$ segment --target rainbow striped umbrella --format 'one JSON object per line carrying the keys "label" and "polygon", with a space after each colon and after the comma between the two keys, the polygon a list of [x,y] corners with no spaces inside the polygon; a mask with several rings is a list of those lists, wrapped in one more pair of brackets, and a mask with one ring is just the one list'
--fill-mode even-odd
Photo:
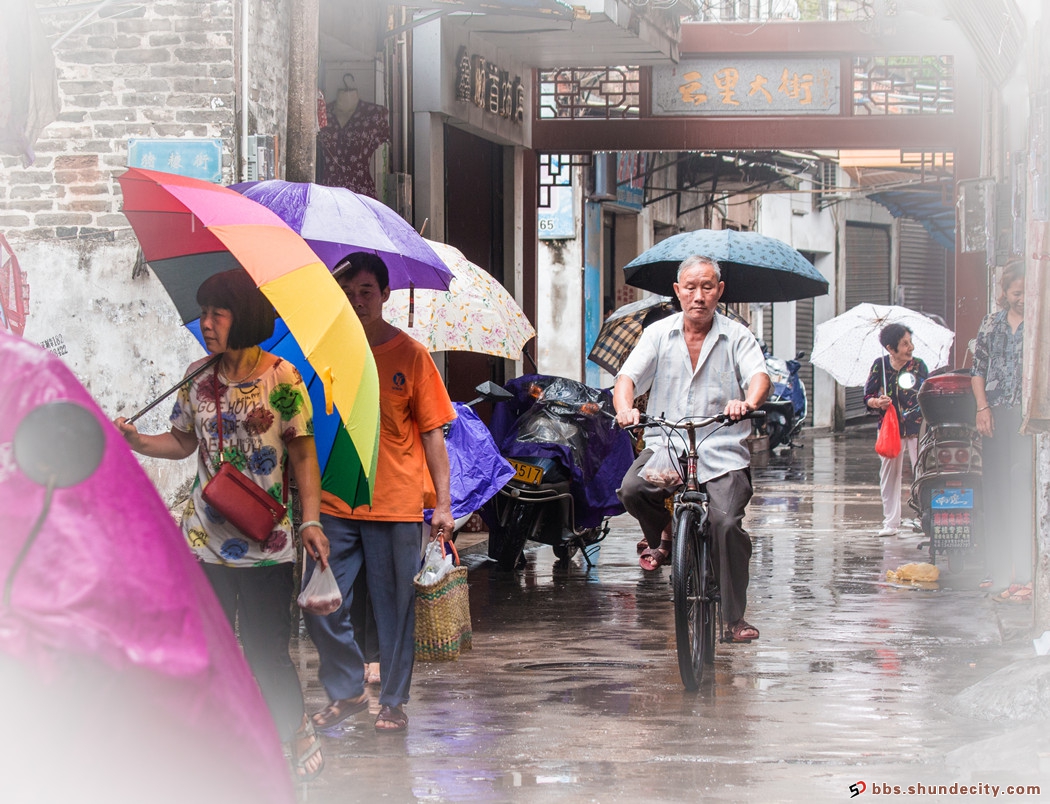
{"label": "rainbow striped umbrella", "polygon": [[147,261],[170,295],[184,323],[200,338],[196,290],[212,274],[239,267],[247,271],[281,316],[273,337],[261,346],[295,363],[306,381],[314,407],[314,426],[323,487],[353,506],[371,501],[378,447],[379,420],[377,371],[360,322],[326,266],[318,259],[304,240],[269,209],[226,187],[175,174],[132,168],[118,178],[124,195],[123,210],[137,236]]}

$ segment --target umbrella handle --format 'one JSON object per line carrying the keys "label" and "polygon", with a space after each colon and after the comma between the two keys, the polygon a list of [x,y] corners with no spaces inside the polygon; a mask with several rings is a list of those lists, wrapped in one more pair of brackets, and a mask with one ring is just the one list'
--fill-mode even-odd
{"label": "umbrella handle", "polygon": [[198,368],[161,394],[126,420],[129,424],[134,422],[140,417],[173,393],[194,379],[200,374],[217,363],[222,356],[222,352],[215,355]]}

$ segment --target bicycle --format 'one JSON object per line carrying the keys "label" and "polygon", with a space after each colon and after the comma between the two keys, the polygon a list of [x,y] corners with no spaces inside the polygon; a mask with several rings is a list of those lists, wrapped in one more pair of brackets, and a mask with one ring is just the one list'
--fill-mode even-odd
{"label": "bicycle", "polygon": [[[696,431],[717,423],[723,428],[744,420],[764,418],[765,411],[755,410],[735,422],[724,414],[675,422],[649,415],[642,414],[639,424],[627,429],[657,426],[668,434],[668,450],[681,466],[684,457],[674,455],[670,431],[685,431],[688,447],[684,455],[685,473],[680,473],[683,482],[673,498],[672,529],[673,544],[672,561],[672,579],[677,655],[680,675],[686,689],[692,691],[699,689],[706,666],[714,663],[716,624],[719,635],[723,632],[718,584],[719,574],[714,558],[713,541],[708,523],[708,497],[705,487],[697,481],[697,448]],[[705,438],[720,429],[715,427]]]}

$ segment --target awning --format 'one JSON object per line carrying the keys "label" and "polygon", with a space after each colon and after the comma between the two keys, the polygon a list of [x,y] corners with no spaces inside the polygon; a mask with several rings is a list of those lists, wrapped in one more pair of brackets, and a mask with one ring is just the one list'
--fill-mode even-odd
{"label": "awning", "polygon": [[901,189],[884,191],[868,194],[867,198],[887,208],[894,217],[907,217],[920,222],[938,244],[946,249],[955,251],[955,209],[953,201],[953,183],[948,180],[934,183],[927,183]]}

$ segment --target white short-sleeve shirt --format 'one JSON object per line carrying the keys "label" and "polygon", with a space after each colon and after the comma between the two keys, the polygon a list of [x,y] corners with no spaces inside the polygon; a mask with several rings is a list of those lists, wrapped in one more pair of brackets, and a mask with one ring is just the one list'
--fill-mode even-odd
{"label": "white short-sleeve shirt", "polygon": [[[678,312],[647,327],[617,376],[626,376],[634,382],[636,396],[649,391],[648,414],[675,421],[683,418],[711,416],[723,412],[728,401],[745,399],[747,387],[756,374],[766,373],[764,354],[754,334],[742,325],[716,312],[710,331],[705,339],[696,366],[692,367],[682,328],[683,314]],[[702,483],[750,464],[750,454],[746,441],[751,429],[750,420],[717,430],[705,439],[706,431],[698,431],[699,450],[698,479]],[[668,440],[663,431],[651,427],[645,433],[646,447],[665,448]]]}

